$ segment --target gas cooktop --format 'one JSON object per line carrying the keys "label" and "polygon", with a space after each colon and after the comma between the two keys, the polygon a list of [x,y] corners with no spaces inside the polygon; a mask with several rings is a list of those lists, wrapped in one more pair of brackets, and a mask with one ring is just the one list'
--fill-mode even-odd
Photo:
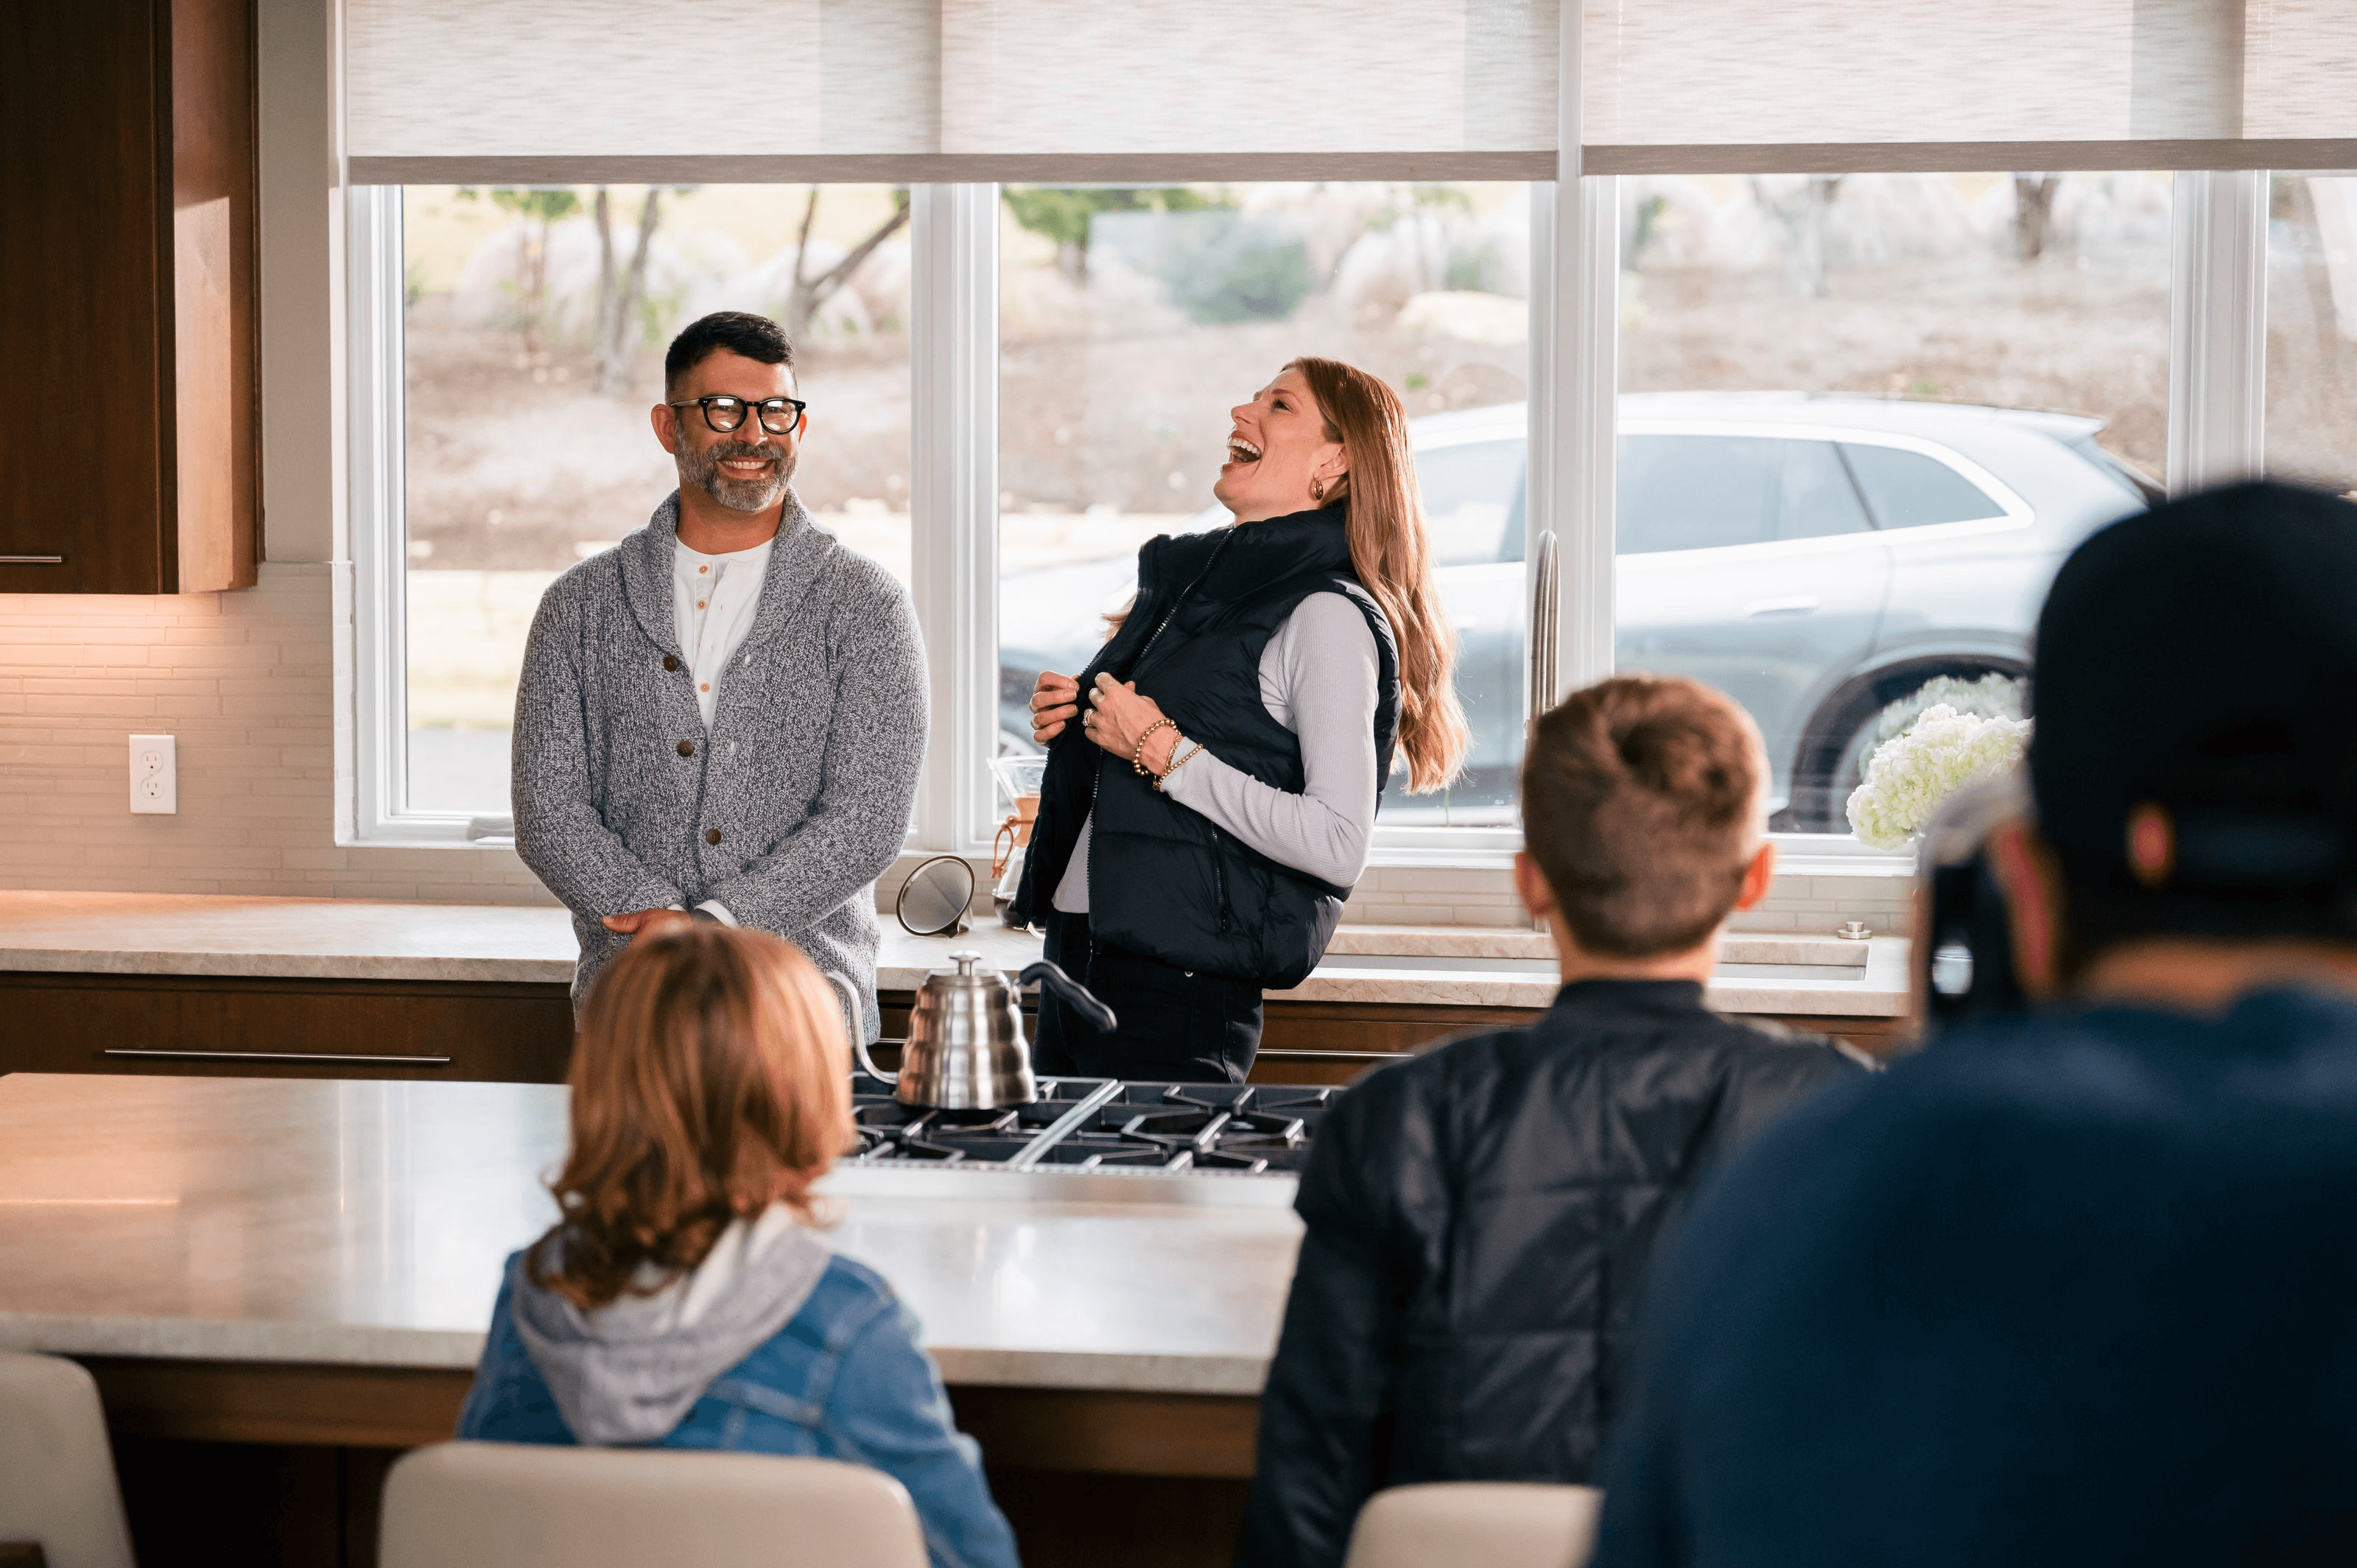
{"label": "gas cooktop", "polygon": [[1001,1111],[937,1111],[902,1105],[892,1099],[890,1086],[856,1070],[853,1075],[854,1116],[861,1145],[849,1163],[877,1166],[929,1165],[1027,1170],[1179,1172],[1227,1172],[1247,1175],[1297,1173],[1304,1167],[1317,1126],[1343,1090],[1337,1087],[1136,1082],[1086,1079],[1042,1079],[1035,1102]]}

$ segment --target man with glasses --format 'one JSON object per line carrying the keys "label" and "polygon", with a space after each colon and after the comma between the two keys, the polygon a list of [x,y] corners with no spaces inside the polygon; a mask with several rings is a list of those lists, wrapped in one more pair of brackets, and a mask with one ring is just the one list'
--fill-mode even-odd
{"label": "man with glasses", "polygon": [[920,638],[905,589],[880,567],[815,529],[790,486],[808,424],[785,333],[767,317],[726,311],[694,321],[669,347],[664,399],[651,411],[654,437],[675,460],[680,484],[642,529],[560,576],[545,593],[527,641],[514,730],[513,804],[519,854],[572,911],[581,952],[573,986],[577,1006],[600,967],[631,940],[708,919],[769,929],[801,947],[856,1004],[866,1037],[878,1032],[873,978],[879,936],[870,885],[898,854],[910,812],[927,730],[926,678]]}

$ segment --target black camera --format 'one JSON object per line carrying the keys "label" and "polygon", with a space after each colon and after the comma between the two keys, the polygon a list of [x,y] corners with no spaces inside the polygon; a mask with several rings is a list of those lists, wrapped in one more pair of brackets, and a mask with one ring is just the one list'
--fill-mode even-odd
{"label": "black camera", "polygon": [[1918,927],[1911,958],[1927,1039],[1950,1026],[1991,1015],[2019,1012],[2028,1005],[2014,966],[2010,921],[2002,886],[1992,871],[1986,850],[1988,837],[1999,825],[2026,819],[2032,809],[2021,780],[2016,776],[1972,786],[1945,801],[1924,830],[1918,867]]}

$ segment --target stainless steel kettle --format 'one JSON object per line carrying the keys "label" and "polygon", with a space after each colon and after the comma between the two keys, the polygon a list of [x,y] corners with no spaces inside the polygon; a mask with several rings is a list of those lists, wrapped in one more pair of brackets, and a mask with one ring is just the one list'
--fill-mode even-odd
{"label": "stainless steel kettle", "polygon": [[1021,1016],[1017,985],[1038,982],[1055,993],[1102,1032],[1112,1033],[1118,1026],[1113,1011],[1054,963],[1040,961],[1024,968],[1016,984],[996,969],[978,969],[981,954],[963,950],[950,955],[956,969],[931,972],[914,1001],[898,1074],[884,1072],[876,1066],[865,1043],[856,1046],[860,1065],[870,1075],[894,1086],[894,1099],[902,1104],[948,1110],[995,1109],[1031,1102],[1039,1097]]}

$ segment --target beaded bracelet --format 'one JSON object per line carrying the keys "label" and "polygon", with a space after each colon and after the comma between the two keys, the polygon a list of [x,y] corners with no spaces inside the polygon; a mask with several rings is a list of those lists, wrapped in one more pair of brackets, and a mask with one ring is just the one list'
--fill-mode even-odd
{"label": "beaded bracelet", "polygon": [[1182,767],[1207,749],[1201,743],[1195,743],[1192,747],[1182,756],[1174,757],[1172,763],[1164,772],[1154,779],[1153,787],[1157,792],[1162,792],[1166,781]]}
{"label": "beaded bracelet", "polygon": [[1133,764],[1135,772],[1140,777],[1151,777],[1151,772],[1143,762],[1143,752],[1147,740],[1159,729],[1165,727],[1176,728],[1175,721],[1164,715],[1142,732],[1134,750]]}

